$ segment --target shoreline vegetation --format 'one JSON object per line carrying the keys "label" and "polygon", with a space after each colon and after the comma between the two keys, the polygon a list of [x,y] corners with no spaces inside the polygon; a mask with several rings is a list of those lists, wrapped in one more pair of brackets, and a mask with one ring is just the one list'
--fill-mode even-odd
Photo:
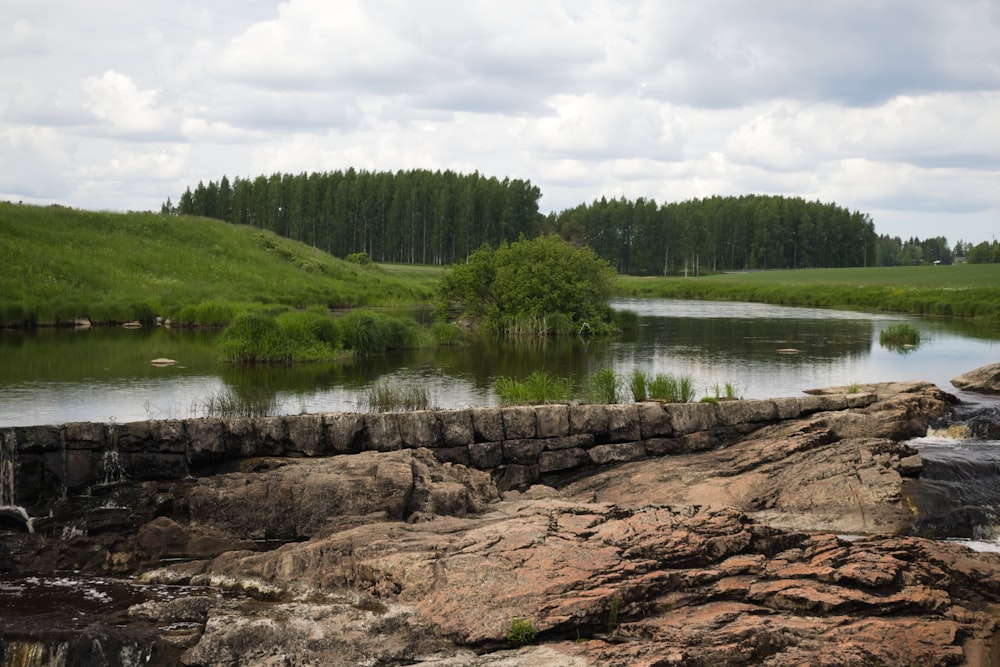
{"label": "shoreline vegetation", "polygon": [[[151,323],[162,317],[175,326],[223,326],[248,309],[296,310],[431,306],[444,266],[378,264],[340,260],[310,246],[261,230],[211,219],[143,213],[88,212],[56,206],[40,207],[0,202],[0,328],[71,326],[83,321],[93,324]],[[665,298],[745,301],[784,305],[956,317],[987,325],[1000,324],[1000,263],[887,267],[779,270],[680,277],[639,277],[619,275],[611,282],[611,297]]]}

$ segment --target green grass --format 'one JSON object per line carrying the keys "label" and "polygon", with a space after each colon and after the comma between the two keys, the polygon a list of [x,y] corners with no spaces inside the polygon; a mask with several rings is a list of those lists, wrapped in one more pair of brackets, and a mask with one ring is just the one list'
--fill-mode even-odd
{"label": "green grass", "polygon": [[370,413],[415,411],[432,409],[429,393],[426,386],[418,385],[392,385],[380,383],[366,389],[362,400],[363,409]]}
{"label": "green grass", "polygon": [[70,323],[84,317],[97,324],[136,320],[151,321],[156,315],[188,324],[220,325],[251,305],[263,305],[343,307],[424,304],[431,302],[433,285],[439,272],[419,267],[399,269],[359,265],[338,260],[318,250],[258,229],[209,219],[141,213],[90,212],[65,208],[18,205],[2,202],[0,210],[0,326],[26,326]]}
{"label": "green grass", "polygon": [[974,318],[990,323],[1000,323],[1000,264],[964,264],[951,266],[930,266],[787,270],[724,274],[690,278],[659,278],[620,276],[615,285],[615,295],[622,296],[744,301],[793,306],[822,307]]}
{"label": "green grass", "polygon": [[498,377],[495,383],[495,388],[501,405],[536,405],[554,403],[571,403],[573,396],[573,384],[571,379],[558,377],[546,371],[535,371],[526,378],[522,380],[506,377]]}
{"label": "green grass", "polygon": [[897,324],[888,327],[880,331],[879,336],[879,342],[882,347],[901,353],[906,353],[916,348],[920,344],[921,338],[920,330],[908,324]]}

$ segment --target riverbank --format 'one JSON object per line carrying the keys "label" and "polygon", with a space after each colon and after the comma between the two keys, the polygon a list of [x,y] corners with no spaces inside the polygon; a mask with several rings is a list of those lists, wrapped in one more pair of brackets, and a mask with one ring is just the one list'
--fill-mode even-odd
{"label": "riverbank", "polygon": [[[556,406],[368,416],[336,414],[257,420],[84,424],[4,431],[5,460],[17,452],[21,491],[35,494],[33,532],[15,517],[4,522],[5,595],[36,585],[23,576],[79,570],[104,575],[140,575],[136,585],[169,586],[174,593],[116,608],[103,623],[114,629],[113,657],[141,656],[143,664],[422,664],[437,667],[753,664],[883,665],[942,664],[995,665],[1000,613],[1000,557],[904,534],[920,498],[903,495],[904,482],[920,474],[921,458],[902,441],[925,432],[929,421],[946,415],[956,399],[926,382],[864,386],[856,396],[834,387],[800,399],[688,405]],[[38,627],[4,639],[3,649],[51,657],[72,650],[74,638]],[[158,460],[149,446],[162,443]],[[86,631],[100,636],[98,622]]]}
{"label": "riverbank", "polygon": [[615,284],[616,296],[757,302],[777,305],[814,307],[969,318],[990,326],[1000,323],[1000,264],[963,265],[946,266],[882,267],[829,269],[804,269],[718,274],[695,277],[648,277],[620,276]]}

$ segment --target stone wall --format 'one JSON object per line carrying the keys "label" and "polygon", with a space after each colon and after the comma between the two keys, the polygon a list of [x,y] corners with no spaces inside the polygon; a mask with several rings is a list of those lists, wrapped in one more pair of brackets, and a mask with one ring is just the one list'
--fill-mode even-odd
{"label": "stone wall", "polygon": [[657,402],[604,405],[554,405],[370,414],[332,413],[250,419],[211,419],[167,420],[109,424],[92,422],[0,429],[0,456],[8,477],[8,504],[35,507],[52,500],[87,493],[125,481],[177,479],[225,470],[227,462],[258,457],[315,457],[422,447],[432,449],[438,459],[491,472],[501,489],[521,488],[580,468],[723,447],[761,426],[818,412],[866,407],[876,400],[874,393],[805,396],[770,400],[745,400],[710,403],[664,404]]}

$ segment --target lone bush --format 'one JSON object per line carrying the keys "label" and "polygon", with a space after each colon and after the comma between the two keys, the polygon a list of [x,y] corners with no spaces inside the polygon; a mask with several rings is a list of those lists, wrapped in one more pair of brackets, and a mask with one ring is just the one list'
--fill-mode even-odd
{"label": "lone bush", "polygon": [[472,319],[476,326],[497,333],[507,333],[513,330],[536,334],[576,331],[600,333],[618,330],[607,304],[616,271],[589,248],[578,248],[553,234],[529,240],[522,238],[511,244],[505,243],[495,250],[485,246],[472,253],[466,263],[452,266],[439,281],[437,297],[440,312],[455,312]]}

